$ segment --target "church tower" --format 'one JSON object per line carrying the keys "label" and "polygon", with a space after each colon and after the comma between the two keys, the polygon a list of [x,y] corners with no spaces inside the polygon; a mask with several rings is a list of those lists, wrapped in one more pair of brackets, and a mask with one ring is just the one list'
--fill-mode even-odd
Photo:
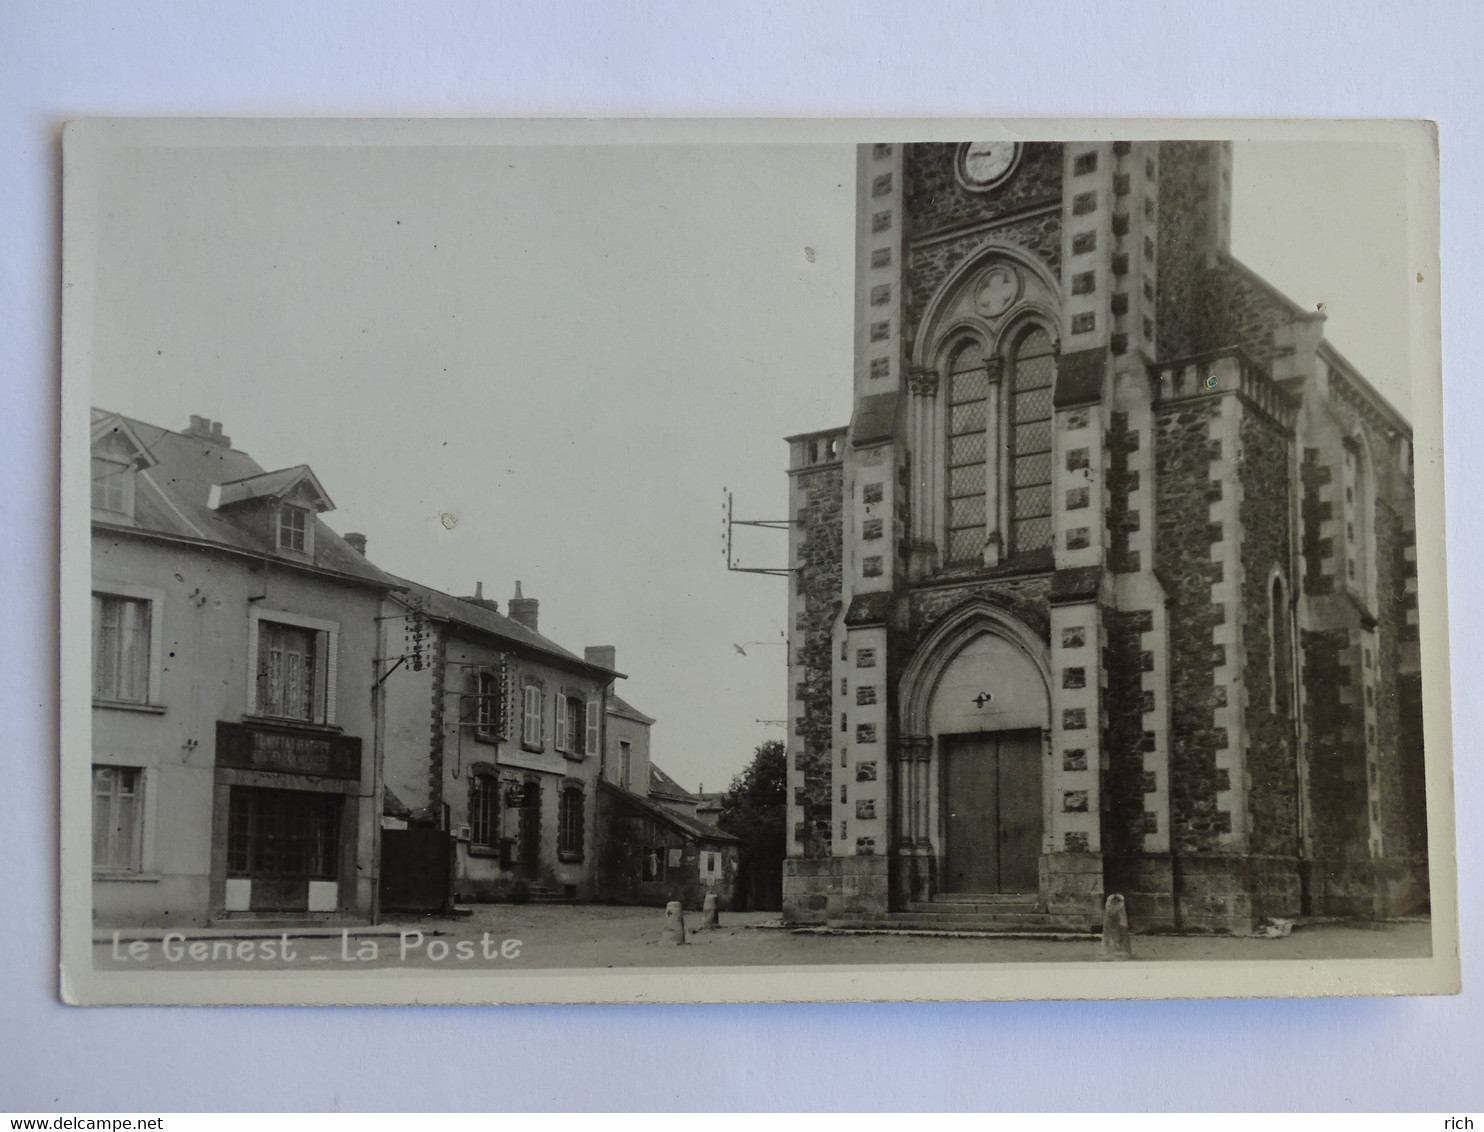
{"label": "church tower", "polygon": [[[952,914],[1029,927],[1083,929],[1097,921],[1105,893],[1122,892],[1136,924],[1242,931],[1264,916],[1296,914],[1337,867],[1369,894],[1376,850],[1347,833],[1335,852],[1367,864],[1318,863],[1321,827],[1352,830],[1371,797],[1315,805],[1304,710],[1358,720],[1358,748],[1327,756],[1341,782],[1366,776],[1365,761],[1405,762],[1402,751],[1367,753],[1362,704],[1320,706],[1305,680],[1305,586],[1325,550],[1331,574],[1346,569],[1332,542],[1304,538],[1304,461],[1333,468],[1331,484],[1359,482],[1360,444],[1307,448],[1304,432],[1329,432],[1328,360],[1318,317],[1301,311],[1230,257],[1231,148],[1226,142],[991,142],[862,145],[858,151],[854,403],[849,427],[791,438],[790,833],[783,909],[788,920],[875,923]],[[1410,442],[1405,422],[1353,374],[1392,466]],[[1379,567],[1374,535],[1352,546],[1361,579],[1403,567],[1392,546]],[[1391,477],[1388,504],[1410,515],[1410,483]],[[1366,654],[1361,617],[1343,647]],[[1415,857],[1415,829],[1401,839]]]}

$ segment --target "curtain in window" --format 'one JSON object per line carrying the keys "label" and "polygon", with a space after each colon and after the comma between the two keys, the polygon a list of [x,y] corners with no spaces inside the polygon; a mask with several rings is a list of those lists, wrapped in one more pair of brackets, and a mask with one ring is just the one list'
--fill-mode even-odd
{"label": "curtain in window", "polygon": [[94,698],[139,703],[147,702],[148,697],[151,603],[143,600],[95,594],[93,598],[93,616]]}
{"label": "curtain in window", "polygon": [[316,633],[309,629],[266,621],[261,621],[258,657],[258,711],[265,715],[307,720],[315,720]]}
{"label": "curtain in window", "polygon": [[133,870],[139,867],[139,768],[93,766],[93,866],[98,869]]}
{"label": "curtain in window", "polygon": [[1010,485],[1012,554],[1049,547],[1052,538],[1051,497],[1052,404],[1056,369],[1052,342],[1045,330],[1036,327],[1019,339],[1013,360],[1010,396]]}

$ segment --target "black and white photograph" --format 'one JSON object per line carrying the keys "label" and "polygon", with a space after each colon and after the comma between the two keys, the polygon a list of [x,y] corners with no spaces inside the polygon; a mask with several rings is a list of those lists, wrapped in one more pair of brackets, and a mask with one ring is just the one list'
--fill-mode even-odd
{"label": "black and white photograph", "polygon": [[78,119],[63,133],[61,859],[63,996],[76,1003],[680,1002],[1436,994],[1458,989],[1442,486],[1437,137],[1423,122],[511,122]]}

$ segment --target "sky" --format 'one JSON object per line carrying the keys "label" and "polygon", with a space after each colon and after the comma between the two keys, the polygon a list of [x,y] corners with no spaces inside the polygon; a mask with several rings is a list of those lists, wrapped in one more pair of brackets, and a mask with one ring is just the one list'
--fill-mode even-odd
{"label": "sky", "polygon": [[[722,550],[724,492],[732,491],[737,518],[786,517],[786,434],[846,424],[850,413],[855,150],[849,145],[142,148],[113,150],[101,181],[92,348],[92,403],[167,427],[183,428],[193,413],[213,419],[266,469],[310,463],[337,507],[324,517],[335,530],[366,533],[369,557],[387,571],[460,595],[482,588],[504,608],[517,582],[540,603],[540,631],[573,651],[598,643],[617,646],[620,695],[655,719],[652,757],[687,788],[722,789],[764,739],[785,737],[785,579],[726,571]],[[1399,151],[1381,144],[1237,143],[1233,179],[1233,253],[1308,309],[1325,303],[1327,337],[1404,412],[1408,412],[1405,183]],[[738,539],[744,565],[782,566],[787,553],[784,532],[746,531]]]}

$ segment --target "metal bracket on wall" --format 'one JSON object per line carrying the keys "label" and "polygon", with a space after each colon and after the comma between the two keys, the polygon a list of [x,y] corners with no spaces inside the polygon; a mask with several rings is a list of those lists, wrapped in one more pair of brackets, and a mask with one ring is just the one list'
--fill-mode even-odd
{"label": "metal bracket on wall", "polygon": [[728,571],[779,576],[792,576],[795,570],[789,567],[780,568],[746,567],[736,563],[733,546],[733,529],[737,526],[753,527],[774,530],[788,530],[793,524],[788,520],[736,520],[733,514],[733,497],[731,491],[726,491],[723,512],[724,531],[723,536],[724,556]]}

